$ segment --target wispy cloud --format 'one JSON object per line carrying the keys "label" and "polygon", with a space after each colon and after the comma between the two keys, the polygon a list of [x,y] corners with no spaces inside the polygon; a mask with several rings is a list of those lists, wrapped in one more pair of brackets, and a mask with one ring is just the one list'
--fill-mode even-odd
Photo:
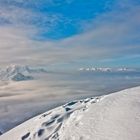
{"label": "wispy cloud", "polygon": [[[43,17],[42,13],[35,12],[28,8],[24,9],[19,7],[11,6],[0,8],[0,21],[7,22],[7,24],[1,24],[0,29],[0,65],[7,65],[11,63],[16,63],[34,65],[58,65],[63,63],[72,65],[74,63],[78,64],[82,62],[85,63],[91,63],[105,62],[105,60],[111,60],[122,58],[130,58],[135,59],[135,56],[140,56],[140,44],[139,39],[140,33],[139,31],[140,19],[139,15],[140,11],[140,7],[138,4],[132,3],[129,1],[127,5],[124,5],[123,2],[116,2],[120,6],[112,8],[113,10],[97,16],[96,18],[90,20],[90,23],[84,23],[82,27],[86,29],[81,33],[77,35],[59,40],[41,41],[33,39],[41,30],[49,30],[55,25],[58,20],[62,20],[63,21],[61,16],[55,15],[50,15]],[[47,21],[48,26],[45,25]],[[125,59],[124,63],[128,60]],[[24,2],[23,0],[18,2]]]}

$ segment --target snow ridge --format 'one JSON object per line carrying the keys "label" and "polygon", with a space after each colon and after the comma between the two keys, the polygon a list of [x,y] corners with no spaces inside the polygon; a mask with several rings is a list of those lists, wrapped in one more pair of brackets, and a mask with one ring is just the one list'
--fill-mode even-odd
{"label": "snow ridge", "polygon": [[88,98],[83,100],[76,100],[54,109],[33,118],[18,126],[6,133],[0,136],[0,140],[93,140],[91,139],[100,140],[139,140],[140,136],[139,129],[140,131],[140,107],[139,109],[140,103],[139,99],[140,97],[140,87],[135,87],[104,96]]}
{"label": "snow ridge", "polygon": [[[20,125],[7,133],[7,134],[2,135],[2,137],[0,137],[0,140],[4,139],[2,138],[6,138],[6,140],[58,140],[59,138],[59,130],[62,129],[65,124],[69,118],[73,113],[74,112],[78,110],[86,111],[86,110],[90,104],[96,103],[100,101],[103,97],[91,97],[93,98],[89,98],[82,100],[76,100],[68,103],[64,105],[52,110],[42,114]],[[12,135],[10,138],[9,135]]]}

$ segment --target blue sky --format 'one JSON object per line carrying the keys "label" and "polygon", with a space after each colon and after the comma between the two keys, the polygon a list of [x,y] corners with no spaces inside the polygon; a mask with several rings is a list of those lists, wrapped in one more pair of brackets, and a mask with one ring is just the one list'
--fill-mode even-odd
{"label": "blue sky", "polygon": [[[44,40],[49,39],[60,39],[74,35],[79,33],[82,32],[82,24],[84,24],[84,22],[89,22],[95,18],[98,14],[101,14],[110,10],[111,10],[111,6],[114,2],[111,0],[99,0],[101,1],[95,0],[91,0],[87,1],[83,0],[36,0],[38,1],[32,0],[1,0],[1,5],[5,7],[7,6],[9,9],[16,10],[16,7],[19,11],[19,16],[20,14],[20,9],[23,10],[27,10],[29,13],[29,15],[31,11],[33,14],[32,16],[28,16],[28,13],[24,13],[26,14],[21,18],[18,17],[18,22],[21,22],[26,25],[30,25],[30,24],[41,30],[35,38],[36,39]],[[2,18],[1,23],[13,24],[13,22],[8,19]],[[21,15],[22,17],[22,12]]]}
{"label": "blue sky", "polygon": [[140,60],[140,23],[140,0],[77,0],[0,0],[0,32],[2,33],[0,36],[0,65],[2,66],[14,63],[32,65],[41,65],[51,67],[56,69],[59,68],[75,68],[90,65],[88,66],[117,67],[140,67],[139,59]]}

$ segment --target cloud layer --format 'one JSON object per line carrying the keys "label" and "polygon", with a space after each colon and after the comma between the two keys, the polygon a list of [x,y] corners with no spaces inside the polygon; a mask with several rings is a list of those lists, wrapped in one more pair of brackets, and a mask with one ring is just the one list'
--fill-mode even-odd
{"label": "cloud layer", "polygon": [[[140,32],[139,33],[140,27],[140,19],[139,15],[140,11],[140,6],[139,4],[129,0],[120,1],[112,5],[112,9],[110,11],[100,14],[92,19],[85,20],[85,22],[81,22],[81,25],[78,30],[83,30],[78,34],[70,37],[57,40],[49,40],[46,36],[46,40],[40,40],[38,34],[44,30],[45,32],[55,30],[55,25],[61,22],[68,22],[62,15],[58,14],[45,14],[41,12],[36,12],[27,5],[23,8],[23,4],[25,4],[25,0],[17,0],[11,2],[17,4],[10,6],[10,1],[1,1],[0,4],[4,6],[0,8],[0,48],[0,65],[3,66],[8,65],[12,63],[24,64],[37,66],[38,65],[46,65],[50,66],[53,65],[60,66],[64,65],[65,68],[68,65],[72,66],[77,65],[77,67],[81,65],[91,64],[100,65],[112,65],[113,67],[114,60],[118,63],[117,65],[139,66],[137,62],[136,65],[131,64],[131,59],[134,63],[136,57],[140,59],[140,44],[139,40]],[[73,1],[67,1],[67,4],[69,4]],[[50,1],[48,0],[48,3],[55,4]],[[57,5],[62,4],[57,1]],[[8,5],[5,9],[5,6],[8,2]],[[39,6],[39,3],[34,3],[38,6]],[[130,63],[126,62],[129,59]],[[32,2],[31,0],[28,2]]]}

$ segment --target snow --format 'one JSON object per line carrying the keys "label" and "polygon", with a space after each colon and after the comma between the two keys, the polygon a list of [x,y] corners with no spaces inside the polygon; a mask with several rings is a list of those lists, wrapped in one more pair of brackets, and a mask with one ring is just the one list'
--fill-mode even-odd
{"label": "snow", "polygon": [[25,65],[26,66],[22,65],[9,65],[11,66],[7,66],[5,69],[1,69],[0,72],[0,80],[3,81],[10,81],[8,80],[13,81],[19,81],[32,80],[33,78],[33,76],[29,74],[34,73],[40,73],[44,72],[43,73],[47,71],[42,68],[40,68],[34,69],[29,67]]}
{"label": "snow", "polygon": [[64,140],[93,140],[91,139],[100,140],[139,140],[140,136],[139,129],[140,131],[140,87],[128,89],[108,95],[96,97],[73,101],[37,116],[14,128],[8,132],[0,136],[0,140],[59,140],[57,139]]}
{"label": "snow", "polygon": [[98,67],[100,68],[93,67],[90,67],[86,68],[79,68],[78,72],[79,71],[84,71],[97,72],[133,72],[137,71],[137,69],[123,68],[114,68],[104,67],[102,68]]}
{"label": "snow", "polygon": [[16,81],[21,81],[28,80],[32,80],[34,78],[31,76],[26,76],[20,73],[17,73],[11,77],[11,80]]}

